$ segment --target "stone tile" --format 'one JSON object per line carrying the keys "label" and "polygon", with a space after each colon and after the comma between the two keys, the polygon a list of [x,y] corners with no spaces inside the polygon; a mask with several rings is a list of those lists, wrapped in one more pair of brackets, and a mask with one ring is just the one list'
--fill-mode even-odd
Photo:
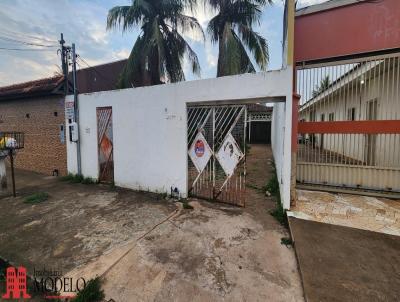
{"label": "stone tile", "polygon": [[373,197],[344,194],[332,194],[324,192],[316,192],[312,191],[298,190],[298,194],[301,198],[297,202],[295,212],[292,213],[295,217],[327,223],[386,233],[394,235],[400,235],[400,201],[395,201],[382,198],[382,199]]}

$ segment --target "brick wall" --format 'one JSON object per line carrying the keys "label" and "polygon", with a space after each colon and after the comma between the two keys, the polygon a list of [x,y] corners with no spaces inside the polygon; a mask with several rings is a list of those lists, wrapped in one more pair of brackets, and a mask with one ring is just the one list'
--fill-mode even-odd
{"label": "brick wall", "polygon": [[18,151],[15,161],[16,167],[41,173],[51,175],[54,169],[58,169],[61,176],[67,174],[67,166],[66,145],[61,143],[59,135],[60,125],[65,124],[64,115],[64,96],[51,96],[28,99],[22,99],[6,101],[0,101],[0,131],[19,131],[25,133],[25,148]]}

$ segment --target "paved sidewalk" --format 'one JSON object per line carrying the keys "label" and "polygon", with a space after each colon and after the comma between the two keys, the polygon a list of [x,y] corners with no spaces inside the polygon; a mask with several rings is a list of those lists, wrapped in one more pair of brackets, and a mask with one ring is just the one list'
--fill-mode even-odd
{"label": "paved sidewalk", "polygon": [[303,282],[305,295],[308,302],[320,301],[339,302],[355,301],[366,302],[389,301],[399,301],[400,293],[400,237],[362,230],[294,218],[290,217],[289,219]]}

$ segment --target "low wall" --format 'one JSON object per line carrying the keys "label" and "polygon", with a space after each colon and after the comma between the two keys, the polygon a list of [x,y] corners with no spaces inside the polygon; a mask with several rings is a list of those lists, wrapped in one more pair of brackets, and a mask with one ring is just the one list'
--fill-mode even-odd
{"label": "low wall", "polygon": [[[187,119],[186,112],[188,104],[199,103],[209,104],[242,103],[259,101],[284,100],[291,97],[291,87],[286,84],[291,82],[292,73],[289,69],[277,71],[219,78],[148,87],[128,89],[79,95],[80,127],[82,170],[82,175],[97,178],[99,173],[98,160],[96,112],[96,107],[111,106],[113,111],[114,163],[114,176],[115,184],[122,187],[160,192],[168,192],[171,186],[178,188],[183,196],[187,195],[188,188],[187,181]],[[69,141],[67,134],[68,172],[77,173],[76,144]],[[290,161],[285,162],[279,159],[279,163],[286,165],[285,169],[290,169]],[[284,194],[283,198],[289,198],[288,194]],[[283,178],[291,176],[284,174]]]}

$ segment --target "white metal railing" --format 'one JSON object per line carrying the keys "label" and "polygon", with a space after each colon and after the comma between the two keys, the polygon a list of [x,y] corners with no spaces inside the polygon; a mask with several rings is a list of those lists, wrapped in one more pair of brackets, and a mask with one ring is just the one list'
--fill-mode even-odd
{"label": "white metal railing", "polygon": [[[297,71],[297,93],[301,95],[299,122],[378,121],[395,121],[400,120],[400,53],[372,57],[325,64],[299,67]],[[371,132],[349,133],[330,133],[314,131],[311,133],[304,133],[298,136],[299,146],[297,156],[297,179],[299,183],[319,184],[346,187],[352,187],[388,191],[400,191],[400,136],[399,132],[391,133],[375,133]]]}

